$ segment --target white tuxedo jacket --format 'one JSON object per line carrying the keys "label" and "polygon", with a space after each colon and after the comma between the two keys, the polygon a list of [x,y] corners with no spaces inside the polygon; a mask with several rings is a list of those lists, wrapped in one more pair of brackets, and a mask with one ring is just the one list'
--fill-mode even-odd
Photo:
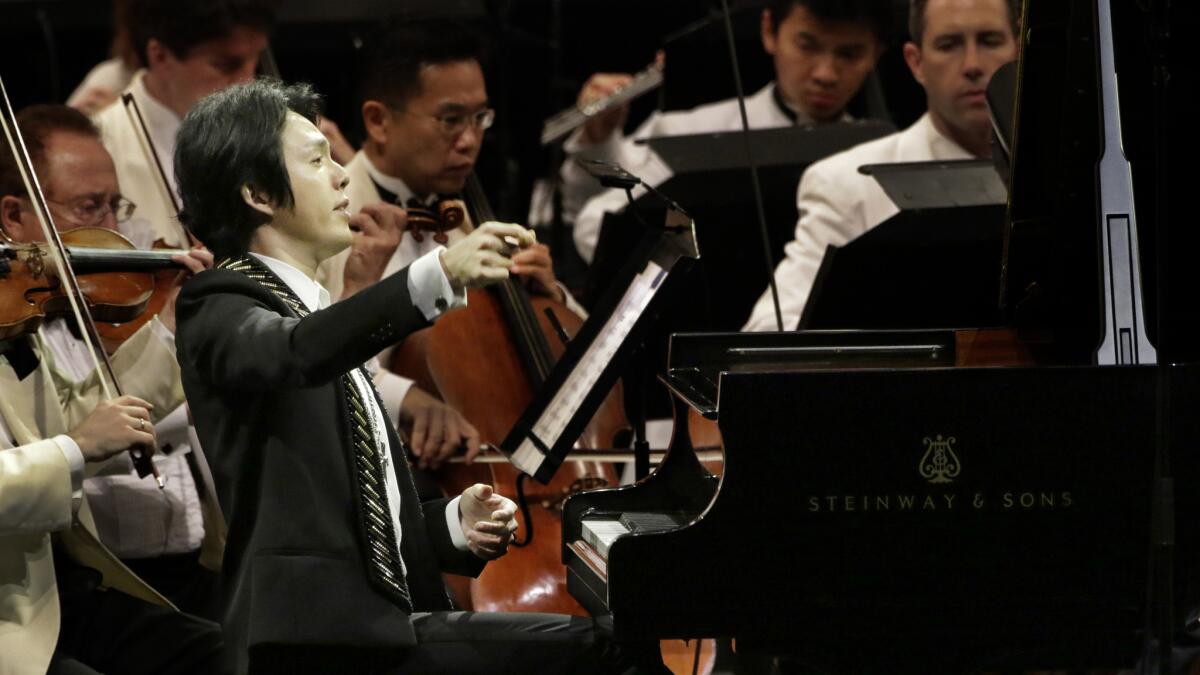
{"label": "white tuxedo jacket", "polygon": [[[45,674],[59,634],[60,615],[50,536],[54,531],[63,549],[75,560],[102,573],[103,585],[154,603],[171,606],[167,600],[143,582],[100,543],[85,499],[72,518],[72,485],[67,461],[53,437],[67,432],[91,412],[102,396],[95,374],[77,385],[56,372],[47,351],[34,342],[41,359],[37,370],[19,380],[7,360],[0,359],[0,412],[17,448],[0,449],[0,675]],[[157,338],[148,323],[113,356],[113,364],[127,391],[153,403],[155,416],[182,404],[183,396],[174,353]]]}
{"label": "white tuxedo jacket", "polygon": [[[873,177],[858,173],[858,167],[869,164],[962,159],[973,158],[970,153],[935,129],[928,112],[907,129],[854,147],[813,164],[803,174],[797,191],[798,217],[794,239],[785,246],[784,258],[775,269],[775,279],[779,293],[784,330],[794,330],[799,320],[827,246],[841,246],[898,213],[898,209]],[[768,288],[756,303],[743,331],[772,331],[777,329],[772,299]]]}

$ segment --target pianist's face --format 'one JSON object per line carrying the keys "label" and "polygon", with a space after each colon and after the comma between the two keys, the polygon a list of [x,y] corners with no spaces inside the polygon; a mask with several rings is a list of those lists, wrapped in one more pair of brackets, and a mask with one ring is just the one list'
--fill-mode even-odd
{"label": "pianist's face", "polygon": [[986,87],[993,74],[1000,66],[1013,60],[1016,55],[1016,46],[1006,0],[929,0],[925,10],[923,34],[919,45],[912,42],[905,45],[905,58],[916,79],[926,90],[929,110],[940,130],[954,137],[970,137],[988,133],[989,121],[985,96]]}
{"label": "pianist's face", "polygon": [[801,111],[817,121],[829,121],[840,117],[849,101],[859,89],[874,66],[882,50],[882,46],[872,27],[866,22],[822,20],[804,6],[795,3],[776,29],[769,10],[763,11],[761,31],[764,48],[774,61],[777,85],[785,101],[794,109]]}
{"label": "pianist's face", "polygon": [[270,232],[261,233],[267,246],[259,249],[268,255],[279,258],[318,262],[332,256],[351,245],[352,236],[349,224],[348,200],[344,191],[348,181],[345,170],[331,158],[328,141],[311,121],[289,110],[280,138],[284,161],[293,197],[292,206],[285,207],[262,198],[249,186],[243,189],[243,197],[249,205],[270,218]]}

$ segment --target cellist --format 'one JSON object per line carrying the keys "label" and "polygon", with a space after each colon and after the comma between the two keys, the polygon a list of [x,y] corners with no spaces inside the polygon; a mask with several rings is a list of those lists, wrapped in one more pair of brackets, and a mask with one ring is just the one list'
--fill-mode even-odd
{"label": "cellist", "polygon": [[[352,213],[382,200],[400,206],[429,207],[440,198],[459,195],[476,164],[485,132],[494,122],[482,69],[483,47],[481,39],[457,21],[430,19],[396,24],[381,32],[366,49],[359,87],[359,104],[366,135],[364,146],[345,167],[351,179],[348,191]],[[435,466],[463,445],[471,456],[479,449],[479,434],[463,416],[408,381],[381,370],[375,380],[395,421],[411,431],[412,447],[422,466]],[[382,229],[361,221],[361,214],[352,225],[356,232],[353,247],[324,263],[318,277],[335,298],[344,298],[384,276],[392,274],[439,245],[433,236],[400,229]],[[579,315],[585,313],[555,277],[548,247],[539,243],[514,255],[512,272],[524,279],[530,291],[562,301]],[[450,243],[464,235],[459,229],[448,232]]]}
{"label": "cellist", "polygon": [[[0,342],[0,571],[0,672],[17,674],[114,672],[135,673],[223,673],[220,629],[211,622],[183,613],[128,569],[100,542],[82,486],[84,479],[134,444],[154,444],[154,420],[183,400],[171,337],[172,318],[147,324],[115,353],[112,364],[132,394],[102,401],[98,374],[76,381],[69,376],[38,332]],[[53,218],[67,224],[112,226],[129,210],[119,191],[111,163],[84,116],[66,107],[39,107],[17,119],[31,142],[33,167],[40,177]],[[0,143],[0,214],[6,233],[19,243],[43,239],[29,191],[20,177],[8,146]],[[212,260],[206,254],[194,254],[186,263],[196,271]],[[108,163],[108,171],[93,171],[98,161]]]}

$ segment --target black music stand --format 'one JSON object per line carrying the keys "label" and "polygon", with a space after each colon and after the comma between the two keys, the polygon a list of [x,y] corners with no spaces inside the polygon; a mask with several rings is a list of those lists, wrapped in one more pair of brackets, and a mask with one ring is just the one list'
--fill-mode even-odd
{"label": "black music stand", "polygon": [[1000,275],[1004,219],[1005,187],[990,160],[864,165],[859,172],[874,176],[901,212],[843,247],[828,247],[798,326],[802,329],[883,329],[981,327],[1000,325],[1003,317],[999,307]]}
{"label": "black music stand", "polygon": [[[695,220],[698,244],[706,256],[687,282],[686,303],[668,317],[661,335],[680,330],[739,329],[757,298],[767,286],[767,270],[757,232],[745,150],[746,140],[739,131],[651,139],[647,142],[672,170],[674,175],[658,189],[685,207]],[[803,169],[821,158],[891,132],[892,126],[875,121],[820,126],[752,130],[749,137],[759,168],[773,256],[778,261],[784,246],[792,237],[797,216],[795,194]],[[606,292],[641,235],[642,228],[628,206],[622,212],[606,214],[583,297],[584,304],[591,307]],[[650,194],[639,197],[631,207],[648,222],[660,222],[666,208],[658,197]]]}
{"label": "black music stand", "polygon": [[[622,271],[618,283],[600,303],[572,339],[530,404],[499,447],[517,468],[543,483],[549,482],[649,332],[663,306],[678,293],[679,280],[699,256],[694,228],[689,216],[678,210],[669,210],[665,218],[665,228],[646,232]],[[635,460],[641,473],[648,472],[649,453],[643,416],[632,420],[636,433]],[[634,395],[640,394],[640,384],[633,384]]]}

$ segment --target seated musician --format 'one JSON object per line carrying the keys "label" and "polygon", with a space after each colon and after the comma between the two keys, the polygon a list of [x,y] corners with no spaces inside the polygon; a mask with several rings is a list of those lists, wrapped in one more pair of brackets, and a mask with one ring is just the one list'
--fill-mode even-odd
{"label": "seated musician", "polygon": [[[360,86],[360,106],[367,137],[363,147],[345,167],[351,181],[347,190],[352,212],[359,212],[350,224],[356,235],[352,247],[322,264],[318,279],[336,299],[351,296],[360,288],[409,265],[421,255],[440,246],[433,235],[393,226],[395,213],[404,222],[403,206],[431,206],[440,198],[458,196],[477,162],[485,132],[493,120],[481,64],[483,48],[480,38],[455,21],[427,20],[398,24],[381,33],[367,46]],[[479,448],[479,432],[456,411],[405,379],[381,369],[374,377],[392,420],[411,433],[412,450],[423,466],[435,467],[449,454],[464,446],[471,457]],[[531,291],[558,299],[581,315],[584,311],[556,280],[548,246],[537,244],[514,254],[512,272],[524,279]],[[446,233],[451,243],[465,234],[460,228]],[[378,359],[382,365],[389,361],[386,351]]]}
{"label": "seated musician", "polygon": [[[885,48],[891,24],[891,3],[878,0],[771,0],[761,14],[761,37],[764,50],[773,58],[776,79],[744,101],[750,128],[768,128],[846,120],[845,107],[860,88]],[[564,213],[575,214],[573,234],[577,249],[586,262],[593,259],[604,214],[623,210],[628,200],[624,190],[602,190],[597,182],[573,161],[577,158],[598,159],[615,162],[653,186],[660,185],[671,177],[671,171],[648,146],[634,142],[645,138],[740,130],[742,125],[737,99],[729,99],[685,111],[653,113],[629,138],[620,131],[628,111],[628,104],[595,117],[566,141],[565,148],[569,156],[562,166]],[[596,74],[586,82],[578,98],[581,106],[606,95],[630,81],[629,74]]]}
{"label": "seated musician", "polygon": [[447,248],[430,251],[399,272],[329,307],[329,293],[314,280],[318,264],[351,244],[346,171],[330,159],[328,143],[314,125],[318,100],[310,88],[261,81],[228,89],[201,100],[184,119],[175,156],[185,218],[221,259],[216,268],[187,282],[180,296],[178,353],[186,391],[202,443],[209,449],[221,503],[231,528],[223,568],[226,634],[239,672],[382,673],[602,672],[611,666],[608,635],[591,619],[553,615],[452,612],[439,571],[477,575],[486,561],[504,554],[515,526],[513,502],[478,484],[453,499],[423,499],[416,489],[403,447],[361,364],[465,299],[465,288],[508,278],[514,249],[533,246],[533,234],[519,226],[488,222]]}
{"label": "seated musician", "polygon": [[[982,158],[991,156],[991,129],[985,97],[985,88],[996,69],[1016,57],[1016,9],[1013,0],[911,0],[910,29],[912,40],[904,45],[905,61],[927,96],[927,112],[910,127],[895,134],[860,145],[809,166],[801,178],[797,196],[799,215],[794,239],[785,246],[785,257],[775,270],[785,331],[796,328],[827,246],[845,244],[896,214],[899,210],[872,177],[860,174],[857,168],[865,164]],[[757,302],[743,330],[777,330],[773,302],[768,289]]]}
{"label": "seated musician", "polygon": [[[101,541],[126,564],[185,611],[216,620],[216,604],[214,600],[215,569],[219,568],[224,526],[213,497],[191,470],[202,460],[187,455],[191,451],[186,441],[186,410],[177,404],[173,409],[159,411],[156,433],[163,450],[152,460],[165,479],[165,488],[139,477],[127,457],[122,454],[83,481]],[[81,227],[116,229],[136,212],[136,206],[122,195],[112,160],[101,143],[97,129],[82,113],[62,105],[36,105],[23,110],[17,118],[57,226],[63,232]],[[44,234],[33,213],[7,147],[0,160],[0,230],[17,243],[43,241]],[[91,374],[95,364],[71,320],[51,318],[38,331],[41,342],[52,352],[59,372],[65,378],[81,382]],[[173,303],[168,303],[162,313],[147,324],[173,351]],[[196,252],[196,265],[211,263],[211,253]],[[130,340],[127,345],[157,345],[160,340]],[[178,379],[178,368],[172,367],[161,372]]]}
{"label": "seated musician", "polygon": [[[128,569],[100,540],[84,488],[92,473],[130,467],[126,448],[155,442],[153,422],[183,401],[173,346],[173,302],[164,312],[128,339],[112,357],[114,369],[129,394],[104,402],[97,373],[72,378],[72,365],[59,360],[50,335],[66,334],[59,320],[31,334],[0,341],[0,671],[19,675],[49,673],[224,673],[221,634],[217,624],[176,611],[169,601]],[[113,228],[124,207],[110,162],[85,116],[63,106],[37,106],[17,117],[54,219],[70,226],[82,215],[93,224]],[[0,221],[11,245],[45,239],[8,146],[0,148]],[[206,253],[197,252],[179,260],[196,272],[212,260]],[[17,282],[15,277],[0,276],[0,286]],[[145,478],[149,490],[159,491],[152,478]]]}
{"label": "seated musician", "polygon": [[[131,94],[141,112],[152,143],[169,182],[174,186],[172,159],[176,133],[187,110],[201,97],[230,85],[252,79],[274,21],[275,0],[130,0],[128,27],[132,46],[143,66],[123,93]],[[141,131],[119,98],[93,117],[116,164],[118,176],[127,197],[137,205],[141,222],[149,226],[145,241],[132,237],[141,246],[158,239],[172,246],[186,246],[176,220],[176,211],[164,189],[157,170],[142,148]]]}
{"label": "seated musician", "polygon": [[[122,93],[131,95],[140,110],[150,138],[171,189],[177,191],[172,164],[175,136],[184,115],[199,98],[233,84],[245,82],[254,77],[274,23],[279,0],[116,0],[115,19],[122,22],[114,39],[142,65]],[[141,247],[157,239],[175,246],[185,246],[177,220],[176,209],[151,158],[143,151],[139,126],[119,98],[93,116],[117,165],[118,174],[129,198],[139,205],[139,221],[122,230]],[[335,125],[323,118],[320,126],[341,156],[349,157],[353,153]]]}

